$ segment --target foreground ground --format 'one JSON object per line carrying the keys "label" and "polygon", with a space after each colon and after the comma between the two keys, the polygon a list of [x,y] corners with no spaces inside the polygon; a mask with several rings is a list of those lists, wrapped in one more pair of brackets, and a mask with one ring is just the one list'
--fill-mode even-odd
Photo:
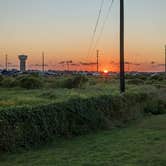
{"label": "foreground ground", "polygon": [[60,140],[53,143],[43,148],[36,150],[29,150],[31,151],[15,154],[4,154],[0,156],[0,166],[166,166],[166,115],[162,115],[158,116],[154,116],[146,118],[142,121],[138,122],[127,127],[122,129],[113,129],[112,131],[108,131],[100,132],[67,140]]}

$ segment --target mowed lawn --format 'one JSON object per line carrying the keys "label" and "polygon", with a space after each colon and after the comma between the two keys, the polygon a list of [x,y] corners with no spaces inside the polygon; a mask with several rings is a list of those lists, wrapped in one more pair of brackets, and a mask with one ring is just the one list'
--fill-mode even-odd
{"label": "mowed lawn", "polygon": [[42,147],[36,150],[31,150],[27,152],[14,153],[10,154],[1,154],[0,159],[0,166],[166,166],[166,115],[156,116],[148,117],[143,120],[130,125],[128,127],[120,129],[113,129],[110,131],[103,131],[91,134],[69,139],[64,140],[61,139],[44,147]]}

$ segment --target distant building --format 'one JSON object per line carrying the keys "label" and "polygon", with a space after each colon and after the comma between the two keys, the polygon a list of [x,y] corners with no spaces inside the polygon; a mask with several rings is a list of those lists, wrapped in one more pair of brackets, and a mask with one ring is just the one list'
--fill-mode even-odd
{"label": "distant building", "polygon": [[28,57],[27,55],[19,55],[18,57],[20,61],[20,71],[24,72],[25,70],[26,72],[26,61]]}

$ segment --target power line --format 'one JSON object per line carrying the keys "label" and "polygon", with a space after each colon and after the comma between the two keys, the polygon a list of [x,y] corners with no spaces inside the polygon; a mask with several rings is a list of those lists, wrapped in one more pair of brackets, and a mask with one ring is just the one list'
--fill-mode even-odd
{"label": "power line", "polygon": [[104,19],[103,25],[102,26],[98,37],[95,43],[95,45],[93,49],[93,53],[95,49],[96,49],[97,45],[101,39],[105,26],[110,14],[110,12],[111,12],[114,1],[115,0],[110,0],[110,4],[106,15]]}
{"label": "power line", "polygon": [[99,10],[98,15],[95,26],[94,27],[94,28],[91,40],[90,39],[90,43],[88,51],[88,57],[92,48],[95,37],[99,23],[101,16],[104,3],[104,0],[101,0],[101,2]]}

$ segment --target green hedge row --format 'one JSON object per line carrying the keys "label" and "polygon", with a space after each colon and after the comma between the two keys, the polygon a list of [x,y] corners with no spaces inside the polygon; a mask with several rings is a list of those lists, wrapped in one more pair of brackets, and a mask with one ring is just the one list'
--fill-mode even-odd
{"label": "green hedge row", "polygon": [[29,147],[46,143],[53,138],[58,137],[68,137],[74,135],[78,135],[82,134],[99,129],[107,129],[115,125],[120,125],[130,120],[135,119],[141,116],[146,112],[161,113],[160,102],[156,99],[155,94],[137,93],[127,93],[123,95],[103,96],[85,99],[79,98],[72,99],[67,102],[63,103],[54,103],[46,105],[36,106],[27,106],[11,108],[6,108],[0,111],[0,151],[8,151],[16,149],[19,147],[27,148]]}

